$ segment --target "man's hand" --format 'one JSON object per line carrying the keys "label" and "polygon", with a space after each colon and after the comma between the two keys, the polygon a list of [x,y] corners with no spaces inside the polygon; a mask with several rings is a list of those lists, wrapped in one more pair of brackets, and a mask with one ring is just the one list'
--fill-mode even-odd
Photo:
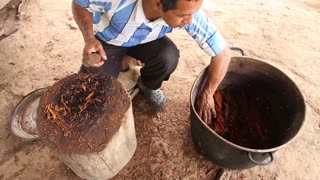
{"label": "man's hand", "polygon": [[196,105],[196,109],[198,114],[201,118],[206,124],[211,125],[212,123],[213,118],[216,118],[216,113],[214,103],[214,99],[212,95],[211,97],[211,93],[210,93],[203,91],[199,97],[197,99]]}
{"label": "man's hand", "polygon": [[230,60],[229,49],[226,47],[224,50],[215,56],[211,58],[211,62],[208,68],[207,75],[207,80],[205,85],[202,91],[197,99],[196,105],[196,109],[198,114],[202,119],[203,121],[209,125],[211,125],[213,118],[216,118],[216,113],[215,109],[214,98],[213,96],[219,85],[223,79],[227,71],[229,64]]}
{"label": "man's hand", "polygon": [[87,67],[99,67],[103,65],[105,60],[107,59],[106,54],[100,42],[93,36],[94,37],[89,38],[85,40],[85,46],[83,50],[83,65]]}
{"label": "man's hand", "polygon": [[[106,54],[101,44],[95,37],[93,31],[93,26],[92,13],[88,11],[84,8],[79,5],[73,0],[72,3],[72,12],[76,22],[78,25],[80,29],[83,36],[85,42],[85,46],[83,50],[83,62],[84,66],[96,67],[100,67],[105,62],[103,61],[107,59]],[[98,53],[92,56],[90,55],[94,53]],[[99,54],[99,56],[96,55]]]}

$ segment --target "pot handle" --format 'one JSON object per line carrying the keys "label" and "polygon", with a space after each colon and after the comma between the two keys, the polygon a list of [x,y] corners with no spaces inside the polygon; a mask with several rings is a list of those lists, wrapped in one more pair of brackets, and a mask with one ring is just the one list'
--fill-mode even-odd
{"label": "pot handle", "polygon": [[230,50],[236,50],[240,51],[242,56],[246,56],[246,54],[243,49],[242,49],[238,47],[230,47]]}
{"label": "pot handle", "polygon": [[268,152],[268,153],[270,157],[270,161],[268,162],[261,162],[254,160],[251,154],[251,152],[248,152],[248,156],[251,162],[252,162],[257,165],[264,166],[269,165],[273,163],[275,158],[274,157],[272,152]]}

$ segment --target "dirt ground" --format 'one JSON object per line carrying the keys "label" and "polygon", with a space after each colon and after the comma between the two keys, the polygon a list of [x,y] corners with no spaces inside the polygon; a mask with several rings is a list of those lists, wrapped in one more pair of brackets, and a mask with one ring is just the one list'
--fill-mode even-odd
{"label": "dirt ground", "polygon": [[[320,179],[320,98],[319,94],[320,88],[320,0],[209,0],[204,3],[205,10],[224,36],[229,45],[243,48],[249,56],[263,59],[285,72],[298,86],[304,95],[306,106],[306,115],[303,127],[294,141],[275,153],[276,161],[272,166],[255,167],[245,170],[230,170],[228,179]],[[20,6],[19,20],[14,20],[16,11],[13,7],[10,14],[0,14],[0,33],[7,31],[14,26],[18,28],[17,32],[0,41],[0,179],[79,179],[68,167],[58,160],[48,148],[40,141],[25,141],[13,135],[9,127],[9,117],[14,108],[21,99],[31,91],[51,85],[56,81],[66,76],[77,72],[80,64],[83,44],[81,33],[74,25],[70,5],[70,0],[63,1],[37,0],[27,0]],[[133,107],[138,144],[135,154],[128,164],[113,179],[213,179],[218,167],[197,153],[191,140],[189,110],[189,96],[192,84],[199,73],[209,62],[209,57],[201,51],[188,35],[183,30],[169,34],[181,51],[180,63],[168,82],[165,82],[162,88],[168,97],[168,103],[164,110],[157,113],[150,112],[144,99],[139,95],[133,100]],[[234,56],[240,55],[234,51]]]}

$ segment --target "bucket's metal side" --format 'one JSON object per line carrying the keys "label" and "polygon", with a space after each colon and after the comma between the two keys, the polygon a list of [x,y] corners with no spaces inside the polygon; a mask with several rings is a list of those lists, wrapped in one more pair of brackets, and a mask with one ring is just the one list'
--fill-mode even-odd
{"label": "bucket's metal side", "polygon": [[23,139],[24,140],[35,140],[39,139],[38,130],[37,132],[36,124],[36,120],[35,120],[40,98],[48,89],[48,87],[44,87],[46,88],[41,88],[31,92],[20,100],[20,101],[16,106],[9,119],[10,123],[11,130],[14,135]]}

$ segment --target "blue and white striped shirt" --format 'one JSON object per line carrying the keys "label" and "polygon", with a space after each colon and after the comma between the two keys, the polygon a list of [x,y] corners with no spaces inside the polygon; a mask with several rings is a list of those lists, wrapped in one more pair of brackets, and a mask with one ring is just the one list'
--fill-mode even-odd
{"label": "blue and white striped shirt", "polygon": [[181,28],[172,28],[168,26],[162,18],[160,18],[152,22],[147,19],[144,14],[142,4],[142,0],[75,0],[78,4],[93,13],[93,25],[94,33],[101,39],[107,43],[118,46],[129,47],[148,42],[161,38],[166,34],[178,29],[185,29],[205,52],[211,56],[214,56],[222,51],[226,46],[226,42],[215,26],[210,21],[203,11],[201,10],[193,14],[192,24],[187,25]]}

